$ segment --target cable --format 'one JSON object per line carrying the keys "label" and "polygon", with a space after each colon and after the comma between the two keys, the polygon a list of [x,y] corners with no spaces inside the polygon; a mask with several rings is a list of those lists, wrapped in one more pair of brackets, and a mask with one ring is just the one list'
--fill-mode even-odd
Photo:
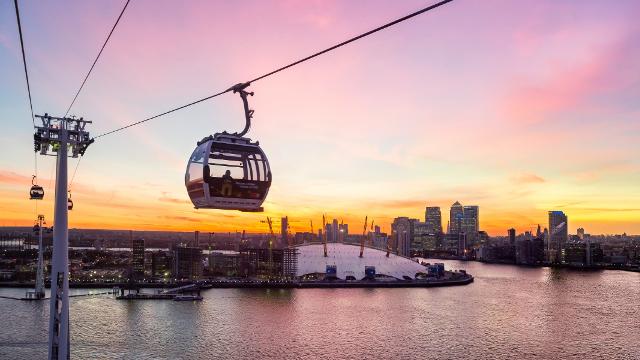
{"label": "cable", "polygon": [[[326,49],[318,52],[287,65],[267,73],[245,83],[246,84],[250,84],[263,79],[284,70],[316,57],[331,51],[367,36],[414,17],[429,11],[453,1],[454,0],[444,0],[429,6],[391,22],[385,24],[374,29],[349,39]],[[95,139],[121,131],[126,129],[168,114],[199,103],[229,92],[233,90],[233,88],[228,89],[179,107],[151,117],[113,130],[99,135],[93,138]]]}
{"label": "cable", "polygon": [[75,95],[64,116],[66,117],[74,104],[82,89],[90,75],[107,44],[110,38],[119,22],[125,11],[130,1],[131,0],[127,0],[121,12],[108,35],[98,54],[90,68],[81,85]]}
{"label": "cable", "polygon": [[345,41],[326,49],[287,65],[258,77],[248,82],[252,83],[272,75],[306,61],[328,52],[343,46],[367,36],[389,27],[404,21],[453,1],[454,0],[444,0],[437,3],[386,24],[362,34]]}
{"label": "cable", "polygon": [[168,114],[182,109],[196,104],[210,99],[221,95],[232,90],[228,89],[218,93],[201,99],[179,107],[151,117],[125,126],[96,136],[95,139],[114,133],[121,131],[128,128],[154,119]]}
{"label": "cable", "polygon": [[35,129],[35,118],[32,103],[32,99],[28,74],[27,67],[25,51],[23,36],[21,25],[20,17],[19,13],[18,0],[14,0],[15,9],[20,40],[24,70],[28,92],[29,102],[32,120],[32,123]]}
{"label": "cable", "polygon": [[72,176],[68,187],[68,191],[71,191],[72,186],[77,172],[78,168],[83,157],[84,156],[80,156],[78,159],[78,160],[74,169],[73,175]]}

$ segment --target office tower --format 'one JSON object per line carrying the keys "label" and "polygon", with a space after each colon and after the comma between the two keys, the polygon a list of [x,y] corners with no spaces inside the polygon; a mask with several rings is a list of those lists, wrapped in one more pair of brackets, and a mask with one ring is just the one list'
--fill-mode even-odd
{"label": "office tower", "polygon": [[199,231],[195,231],[194,238],[194,247],[199,247],[200,243],[199,242],[199,237],[200,233]]}
{"label": "office tower", "polygon": [[156,251],[151,254],[151,276],[154,278],[161,278],[169,275],[170,267],[170,259],[164,251]]}
{"label": "office tower", "polygon": [[332,224],[332,231],[331,235],[332,235],[331,241],[335,243],[339,242],[338,241],[339,233],[339,228],[338,221],[337,219],[333,219]]}
{"label": "office tower", "polygon": [[132,278],[136,281],[144,279],[144,258],[145,248],[144,239],[136,239],[132,241]]}
{"label": "office tower", "polygon": [[472,246],[478,243],[479,221],[479,207],[474,205],[474,206],[463,206],[462,232],[466,235],[467,246]]}
{"label": "office tower", "polygon": [[442,233],[442,225],[441,212],[439,207],[426,207],[425,214],[425,219],[426,229],[429,233],[433,234]]}
{"label": "office tower", "polygon": [[174,277],[178,279],[191,279],[189,280],[198,279],[202,274],[203,269],[202,258],[202,251],[200,248],[190,247],[176,247],[174,250],[174,270],[173,268]]}
{"label": "office tower", "polygon": [[536,233],[536,237],[539,238],[542,236],[541,228],[540,224],[538,224]]}
{"label": "office tower", "polygon": [[281,220],[281,239],[280,244],[276,247],[279,248],[286,247],[288,244],[288,217],[282,217]]}
{"label": "office tower", "polygon": [[566,215],[561,211],[549,211],[549,231],[547,247],[548,245],[548,258],[550,262],[562,263],[562,251],[564,248],[568,238],[568,220]]}
{"label": "office tower", "polygon": [[584,240],[585,236],[584,237],[585,233],[584,228],[578,228],[577,231],[577,236],[581,239],[579,240]]}
{"label": "office tower", "polygon": [[396,218],[392,224],[392,237],[395,241],[395,245],[393,249],[398,255],[405,256],[410,256],[411,246],[413,241],[414,235],[414,226],[418,221],[418,219],[410,219],[406,217],[400,217]]}
{"label": "office tower", "polygon": [[509,244],[511,245],[515,245],[516,237],[516,231],[514,228],[510,228],[509,230],[508,228],[508,232]]}
{"label": "office tower", "polygon": [[454,234],[458,234],[462,232],[463,207],[457,200],[451,207],[450,212],[449,229],[449,233]]}

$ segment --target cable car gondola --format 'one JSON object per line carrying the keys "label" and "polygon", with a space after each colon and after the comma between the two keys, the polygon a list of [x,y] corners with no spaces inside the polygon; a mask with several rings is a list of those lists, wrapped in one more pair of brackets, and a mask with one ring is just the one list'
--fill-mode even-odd
{"label": "cable car gondola", "polygon": [[189,160],[185,176],[185,184],[190,198],[195,208],[212,209],[237,210],[249,212],[263,212],[262,204],[267,196],[271,183],[272,177],[268,161],[258,142],[252,142],[250,138],[243,136],[248,132],[253,112],[248,106],[247,96],[254,94],[244,90],[250,83],[240,83],[231,88],[234,93],[238,92],[243,100],[246,124],[242,132],[232,134],[225,132],[215,134],[199,141]]}
{"label": "cable car gondola", "polygon": [[68,197],[67,206],[68,210],[72,210],[73,208],[73,202],[71,198],[71,192],[68,193]]}
{"label": "cable car gondola", "polygon": [[30,200],[42,200],[44,197],[44,189],[40,186],[36,184],[35,183],[36,175],[32,176],[32,186],[30,190]]}

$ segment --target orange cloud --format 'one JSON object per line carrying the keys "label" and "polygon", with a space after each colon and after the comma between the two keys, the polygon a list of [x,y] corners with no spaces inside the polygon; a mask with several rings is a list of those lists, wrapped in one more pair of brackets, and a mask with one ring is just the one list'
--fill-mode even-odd
{"label": "orange cloud", "polygon": [[511,181],[516,184],[522,185],[523,184],[528,184],[543,183],[547,181],[543,178],[537,175],[533,174],[521,174],[511,178]]}

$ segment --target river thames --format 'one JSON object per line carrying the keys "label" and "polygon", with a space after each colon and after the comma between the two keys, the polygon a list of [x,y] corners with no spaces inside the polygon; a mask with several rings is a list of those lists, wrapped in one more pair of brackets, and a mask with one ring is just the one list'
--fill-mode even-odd
{"label": "river thames", "polygon": [[[640,359],[640,274],[620,271],[578,271],[494,265],[471,262],[443,261],[449,269],[465,269],[475,277],[475,282],[466,286],[436,288],[360,289],[302,289],[280,290],[243,289],[211,289],[203,292],[204,302],[146,301],[118,301],[106,295],[71,298],[71,354],[74,359],[213,359],[281,358],[302,359],[402,359]],[[0,298],[0,359],[46,358],[47,332],[49,302],[27,302]],[[23,296],[24,289],[1,288],[0,295]],[[87,289],[72,289],[73,293],[86,293]]]}

